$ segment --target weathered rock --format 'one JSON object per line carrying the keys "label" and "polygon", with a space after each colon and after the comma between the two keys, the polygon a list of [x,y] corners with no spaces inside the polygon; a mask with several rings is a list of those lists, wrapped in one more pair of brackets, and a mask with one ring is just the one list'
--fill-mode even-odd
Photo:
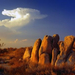
{"label": "weathered rock", "polygon": [[64,46],[64,42],[62,42],[64,41],[60,42],[59,48],[60,52],[61,53],[65,51]]}
{"label": "weathered rock", "polygon": [[53,37],[53,48],[58,48],[58,42],[60,38],[58,34],[54,34]]}
{"label": "weathered rock", "polygon": [[42,41],[42,43],[39,50],[39,58],[42,53],[46,53],[51,54],[52,52],[52,48],[51,44],[52,46],[51,42],[53,38],[50,36],[46,35],[46,37],[45,35]]}
{"label": "weathered rock", "polygon": [[41,39],[37,39],[34,44],[33,49],[31,55],[31,61],[37,63],[39,58],[39,54],[37,53],[39,53],[39,49],[41,44]]}
{"label": "weathered rock", "polygon": [[49,54],[45,53],[43,53],[42,55],[41,53],[39,60],[39,64],[43,64],[41,65],[45,64],[49,64],[50,60],[49,59]]}
{"label": "weathered rock", "polygon": [[72,50],[71,51],[74,40],[74,36],[66,36],[63,43],[62,41],[59,46],[60,50],[60,53],[57,57],[57,59],[55,63],[55,66],[58,66],[63,68],[64,67],[63,64],[64,66],[66,62],[69,55]]}
{"label": "weathered rock", "polygon": [[59,46],[60,48],[60,53],[57,57],[57,59],[55,63],[55,66],[62,67],[63,67],[64,64],[66,59],[65,60],[66,55],[64,51],[64,43],[62,41]]}
{"label": "weathered rock", "polygon": [[60,38],[58,34],[54,34],[53,37],[56,41],[57,42],[58,42]]}
{"label": "weathered rock", "polygon": [[58,51],[55,47],[52,51],[52,56],[51,65],[54,66],[57,59]]}
{"label": "weathered rock", "polygon": [[55,63],[55,66],[62,68],[63,68],[65,63],[65,58],[64,60],[65,56],[64,54],[60,55],[60,53],[57,57],[57,59]]}
{"label": "weathered rock", "polygon": [[30,58],[31,56],[31,52],[32,50],[28,47],[27,47],[23,56],[23,60],[27,59],[25,58]]}
{"label": "weathered rock", "polygon": [[73,44],[74,42],[74,38],[75,40],[74,36],[70,35],[71,36],[66,36],[64,39],[64,43],[65,53],[68,54],[69,54],[72,49]]}
{"label": "weathered rock", "polygon": [[67,65],[72,68],[74,67],[75,63],[75,51],[73,51],[69,56],[67,62],[66,60],[66,65]]}
{"label": "weathered rock", "polygon": [[75,51],[75,39],[74,41],[72,50]]}

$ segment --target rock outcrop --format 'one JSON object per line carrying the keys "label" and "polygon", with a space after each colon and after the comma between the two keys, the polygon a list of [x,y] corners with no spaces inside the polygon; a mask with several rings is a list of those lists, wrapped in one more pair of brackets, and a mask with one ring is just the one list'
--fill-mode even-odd
{"label": "rock outcrop", "polygon": [[64,41],[59,41],[60,38],[58,34],[54,34],[53,36],[47,36],[49,35],[44,36],[43,40],[39,39],[36,40],[34,44],[33,48],[31,51],[28,47],[26,50],[23,56],[23,60],[25,60],[27,58],[31,59],[29,60],[35,63],[37,63],[42,64],[42,65],[51,63],[52,66],[56,66],[60,68],[63,68],[66,64],[66,66],[73,67],[75,64],[75,37],[71,35],[70,36],[66,36],[64,39]]}
{"label": "rock outcrop", "polygon": [[[64,64],[68,62],[67,59],[70,54],[72,50],[72,48],[74,41],[74,36],[67,36],[64,38],[64,42],[61,42],[59,48],[60,49],[60,53],[57,57],[57,59],[55,63],[55,66],[65,67],[62,65],[66,65]],[[70,65],[69,64],[69,66],[70,66]]]}
{"label": "rock outcrop", "polygon": [[58,51],[55,47],[52,51],[52,56],[51,65],[54,66],[57,59]]}
{"label": "rock outcrop", "polygon": [[23,56],[23,60],[24,60],[31,57],[31,51],[32,51],[28,46],[25,51]]}
{"label": "rock outcrop", "polygon": [[66,64],[71,68],[73,68],[75,64],[75,51],[72,51],[72,54],[71,52],[67,60]]}
{"label": "rock outcrop", "polygon": [[49,36],[48,35],[44,36],[44,37],[41,44],[39,51],[39,63],[41,64],[45,64],[48,63],[46,64],[50,63],[50,58],[49,57],[51,56],[52,52],[52,43],[53,39],[52,36]]}
{"label": "rock outcrop", "polygon": [[31,55],[31,61],[35,63],[37,63],[39,59],[39,53],[38,55],[39,50],[42,40],[41,39],[37,39],[34,44]]}
{"label": "rock outcrop", "polygon": [[42,43],[39,50],[39,58],[41,54],[44,53],[52,54],[52,43],[51,45],[52,37],[47,35],[45,36],[44,37],[42,41]]}
{"label": "rock outcrop", "polygon": [[45,53],[43,53],[42,55],[41,53],[39,60],[39,64],[43,64],[41,65],[45,64],[49,64],[50,62],[49,58],[49,54]]}
{"label": "rock outcrop", "polygon": [[65,53],[68,54],[69,54],[72,49],[75,37],[71,35],[72,36],[66,36],[64,39],[64,43]]}
{"label": "rock outcrop", "polygon": [[73,49],[74,52],[75,50],[75,39],[73,45],[73,46],[72,50]]}
{"label": "rock outcrop", "polygon": [[53,37],[53,42],[52,47],[55,48],[59,49],[58,44],[59,39],[60,39],[58,34],[54,34]]}

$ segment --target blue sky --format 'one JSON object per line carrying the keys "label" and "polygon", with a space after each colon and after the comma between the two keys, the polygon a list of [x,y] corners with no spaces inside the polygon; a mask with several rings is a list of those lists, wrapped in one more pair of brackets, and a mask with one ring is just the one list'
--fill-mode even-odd
{"label": "blue sky", "polygon": [[73,0],[0,0],[0,34],[1,42],[4,42],[6,45],[3,47],[18,47],[33,46],[34,43],[36,39],[41,38],[42,40],[44,36],[47,35],[59,34],[60,38],[60,40],[64,40],[64,37],[68,35],[74,35],[75,37],[75,1]]}

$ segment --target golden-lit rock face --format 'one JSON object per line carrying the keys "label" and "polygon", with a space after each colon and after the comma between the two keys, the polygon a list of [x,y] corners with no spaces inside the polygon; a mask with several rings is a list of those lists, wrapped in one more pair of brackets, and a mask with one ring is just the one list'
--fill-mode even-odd
{"label": "golden-lit rock face", "polygon": [[31,49],[28,47],[27,47],[25,52],[23,56],[23,60],[24,60],[31,57]]}
{"label": "golden-lit rock face", "polygon": [[44,35],[44,39],[43,37],[42,43],[39,50],[39,58],[42,53],[46,53],[51,54],[52,52],[52,46],[51,45],[52,37],[47,35],[45,37]]}
{"label": "golden-lit rock face", "polygon": [[60,42],[59,47],[60,53],[65,51],[64,46],[64,42],[62,42],[64,41]]}
{"label": "golden-lit rock face", "polygon": [[43,64],[41,65],[45,64],[49,64],[50,62],[49,58],[49,54],[45,53],[43,53],[42,55],[41,53],[39,60],[39,64]]}
{"label": "golden-lit rock face", "polygon": [[39,59],[39,53],[38,55],[39,50],[42,40],[41,39],[37,39],[34,44],[31,55],[31,61],[37,63]]}
{"label": "golden-lit rock face", "polygon": [[66,53],[70,51],[71,51],[74,41],[75,37],[71,35],[72,36],[66,36],[64,39],[64,45],[65,51]]}

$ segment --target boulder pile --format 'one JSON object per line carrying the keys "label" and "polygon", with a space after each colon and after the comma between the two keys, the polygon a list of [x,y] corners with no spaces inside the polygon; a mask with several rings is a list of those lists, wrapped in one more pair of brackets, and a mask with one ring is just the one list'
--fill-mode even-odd
{"label": "boulder pile", "polygon": [[42,65],[51,63],[52,66],[56,66],[61,68],[65,66],[65,65],[69,67],[73,68],[75,64],[75,37],[71,35],[70,36],[66,36],[64,39],[64,41],[60,41],[59,42],[60,38],[58,34],[55,34],[52,36],[45,35],[43,39],[44,40],[38,39],[36,40],[34,44],[33,49],[31,50],[27,48],[23,56],[23,60],[27,59],[28,58],[31,62],[41,64]]}

